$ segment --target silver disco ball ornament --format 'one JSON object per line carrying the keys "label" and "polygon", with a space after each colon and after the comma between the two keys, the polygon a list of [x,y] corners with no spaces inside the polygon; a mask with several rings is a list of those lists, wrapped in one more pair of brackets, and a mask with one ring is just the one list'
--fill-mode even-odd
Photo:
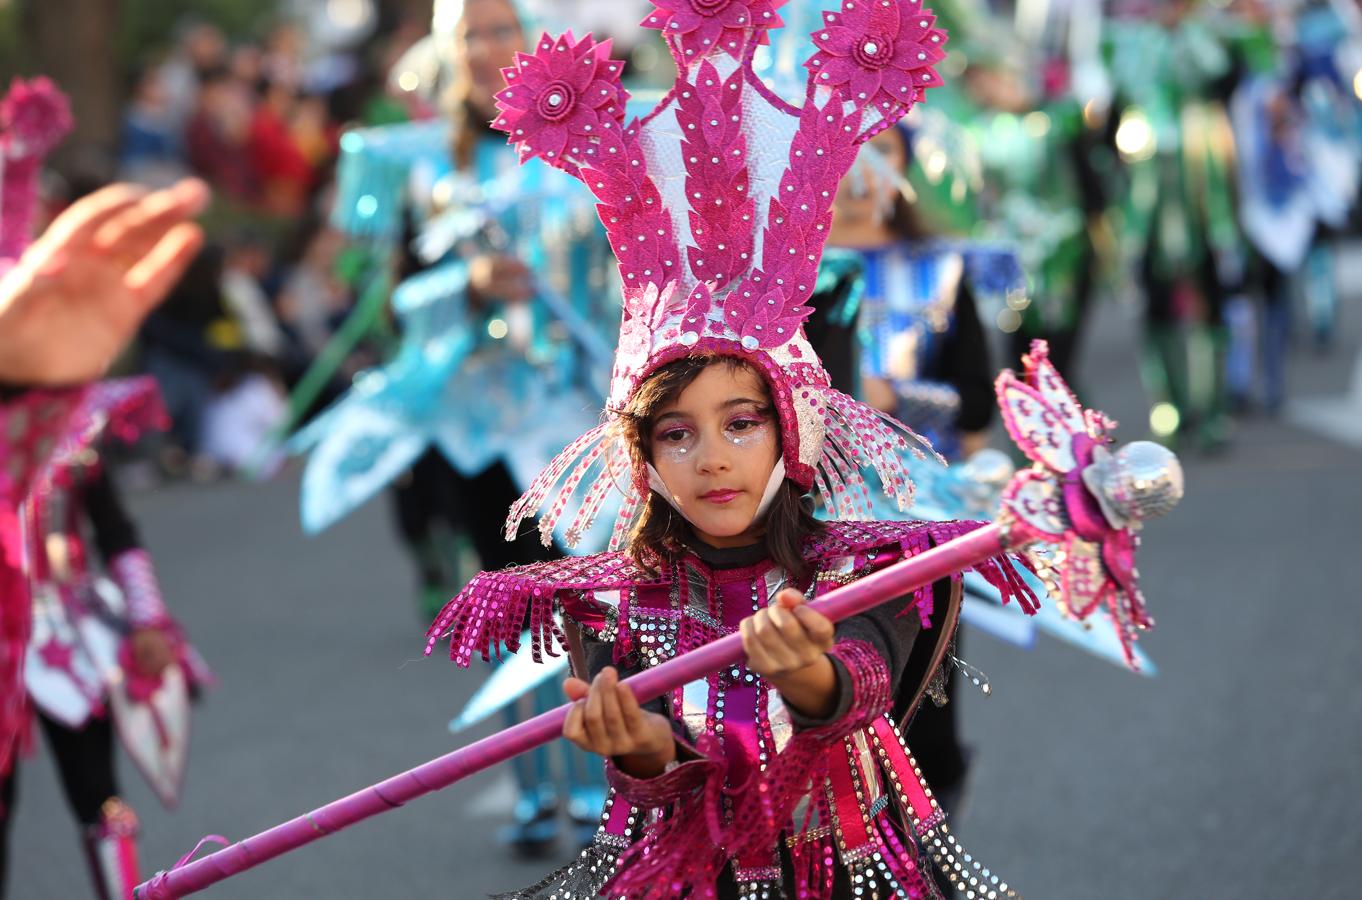
{"label": "silver disco ball ornament", "polygon": [[1098,500],[1106,517],[1114,528],[1125,528],[1134,523],[1166,515],[1179,503],[1184,493],[1184,474],[1177,456],[1165,447],[1152,442],[1142,441],[1125,445],[1115,455],[1100,446],[1095,452],[1093,463],[1082,474],[1087,487]]}

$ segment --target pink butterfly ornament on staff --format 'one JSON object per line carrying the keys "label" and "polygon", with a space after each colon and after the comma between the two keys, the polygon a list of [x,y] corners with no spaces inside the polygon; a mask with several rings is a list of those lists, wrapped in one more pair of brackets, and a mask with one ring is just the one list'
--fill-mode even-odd
{"label": "pink butterfly ornament on staff", "polygon": [[1160,445],[1145,441],[1131,443],[1113,453],[1109,448],[1116,423],[1097,410],[1084,410],[1048,357],[1047,344],[1038,340],[1023,360],[1024,376],[1006,370],[995,383],[1005,428],[1033,466],[1017,474],[1002,496],[1009,543],[1039,542],[1056,548],[1053,554],[1037,556],[1056,590],[1052,592],[1065,613],[1083,620],[1103,606],[1115,620],[1128,664],[1139,668],[1132,648],[1139,632],[1153,626],[1140,591],[1134,559],[1142,521],[1169,513],[1184,494],[1184,476],[1175,454]]}

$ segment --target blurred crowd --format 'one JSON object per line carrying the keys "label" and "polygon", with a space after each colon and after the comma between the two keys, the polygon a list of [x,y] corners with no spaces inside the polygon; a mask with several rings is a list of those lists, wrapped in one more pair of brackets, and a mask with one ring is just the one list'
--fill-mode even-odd
{"label": "blurred crowd", "polygon": [[[421,36],[426,23],[416,20],[341,54],[318,55],[314,39],[298,21],[278,24],[260,41],[231,42],[219,27],[199,20],[183,24],[169,53],[147,61],[133,79],[121,129],[117,165],[118,178],[159,187],[190,174],[204,179],[214,190],[214,206],[208,217],[209,242],[166,304],[144,327],[132,364],[158,377],[175,427],[156,455],[161,474],[207,480],[226,472],[273,466],[259,451],[285,420],[287,392],[330,339],[355,302],[353,287],[344,276],[344,238],[327,223],[339,134],[348,123],[378,124],[406,120],[412,111],[399,92],[386,90],[385,74],[397,56]],[[362,350],[342,367],[342,379],[369,359]]]}
{"label": "blurred crowd", "polygon": [[[1056,37],[1020,13],[1038,5],[962,1],[937,4],[952,30],[952,53],[943,69],[947,82],[915,120],[906,179],[917,192],[918,216],[935,232],[1014,245],[1031,292],[980,311],[1010,337],[1009,360],[1033,337],[1046,337],[1067,369],[1093,298],[1129,295],[1146,309],[1146,383],[1153,400],[1151,430],[1171,439],[1193,427],[1211,447],[1226,443],[1228,413],[1283,408],[1286,348],[1294,314],[1324,347],[1336,313],[1331,260],[1313,250],[1305,263],[1276,261],[1241,227],[1255,174],[1232,160],[1244,129],[1232,117],[1228,98],[1281,56],[1272,45],[1307,45],[1306,8],[1354,3],[1301,4],[1300,35],[1285,35],[1275,4],[1173,2],[1124,14],[1173,36],[1169,45],[1190,48],[1182,59],[1149,57],[1144,86],[1121,54],[1138,57],[1141,37],[1134,34],[1115,55],[1095,46],[1075,55],[1083,30],[1065,25]],[[337,50],[324,44],[309,19],[284,20],[255,40],[234,41],[212,23],[182,23],[168,52],[145,60],[130,84],[117,155],[117,176],[159,187],[189,173],[204,178],[215,190],[208,245],[164,308],[145,326],[133,365],[159,377],[175,420],[174,432],[156,457],[163,473],[205,477],[274,465],[259,449],[342,391],[355,373],[385,355],[383,316],[359,338],[334,347],[336,333],[354,309],[370,263],[332,223],[336,163],[346,129],[441,116],[441,98],[403,83],[401,60],[429,34],[428,18],[392,21]],[[1309,79],[1322,80],[1309,58],[1283,88],[1264,89],[1241,119],[1266,122],[1270,151],[1258,165],[1293,191],[1328,113],[1311,108]],[[1174,162],[1160,133],[1183,130],[1207,103],[1220,110],[1187,140],[1208,141],[1208,178]],[[603,4],[570,4],[550,11],[548,25],[577,20],[580,5],[597,29],[638,21],[648,4],[630,1],[627,15],[602,15]],[[633,54],[631,76],[666,58],[659,42],[638,41],[633,28],[622,32]],[[289,408],[288,394],[329,345],[341,358]],[[1340,220],[1318,230],[1317,245],[1347,230]],[[1234,37],[1196,20],[1233,22]],[[1122,34],[1122,21],[1113,17],[1102,40]],[[1228,60],[1187,75],[1218,54]],[[1351,96],[1359,85],[1339,83],[1338,93]],[[1165,238],[1181,228],[1181,250]],[[1215,397],[1198,397],[1209,377]],[[1193,193],[1177,200],[1179,179]]]}

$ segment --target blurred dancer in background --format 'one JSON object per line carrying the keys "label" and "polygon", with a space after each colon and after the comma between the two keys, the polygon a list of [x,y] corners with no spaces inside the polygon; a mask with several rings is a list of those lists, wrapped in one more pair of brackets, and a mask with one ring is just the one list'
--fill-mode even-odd
{"label": "blurred dancer in background", "polygon": [[[586,191],[544,184],[545,167],[518,168],[515,151],[489,129],[503,70],[529,40],[520,13],[510,0],[445,1],[436,5],[435,36],[443,70],[427,75],[449,85],[445,118],[353,132],[344,137],[335,220],[351,236],[371,242],[379,274],[393,266],[403,277],[390,298],[401,341],[388,364],[359,376],[354,389],[295,436],[293,447],[310,452],[302,503],[305,528],[319,531],[391,484],[397,523],[419,571],[423,606],[438,608],[471,572],[464,562],[470,545],[480,565],[495,568],[541,560],[551,551],[532,537],[503,541],[500,520],[548,458],[597,418],[599,389],[609,377],[609,348],[619,314],[611,298],[611,256]],[[511,843],[533,853],[553,843],[560,804],[588,830],[600,799],[599,776],[579,753],[568,752],[558,761],[545,749],[515,762],[520,791]],[[521,716],[557,703],[548,687],[521,700]]]}
{"label": "blurred dancer in background", "polygon": [[[7,131],[0,133],[0,150],[5,162],[0,225],[0,777],[3,781],[5,823],[12,809],[13,765],[31,714],[23,675],[33,621],[34,599],[24,564],[26,555],[20,528],[21,510],[41,508],[23,505],[35,482],[52,484],[54,460],[71,460],[98,431],[90,390],[81,384],[101,375],[155,305],[182,274],[202,243],[202,231],[188,220],[203,210],[209,196],[201,182],[185,182],[155,194],[120,184],[85,197],[59,216],[35,243],[28,245],[41,158],[70,127],[65,101],[45,78],[15,85],[1,107]],[[139,640],[142,668],[153,671],[166,663],[166,639],[148,630]],[[81,807],[101,793],[100,805],[114,792],[83,791]],[[148,602],[142,625],[154,625],[158,617]],[[0,847],[0,878],[5,865]],[[79,765],[82,775],[95,769]]]}
{"label": "blurred dancer in background", "polygon": [[1114,19],[1107,34],[1110,69],[1115,89],[1116,145],[1129,170],[1123,207],[1128,245],[1134,254],[1145,301],[1145,375],[1152,400],[1150,427],[1161,439],[1209,450],[1223,447],[1230,438],[1225,370],[1227,342],[1223,311],[1226,298],[1244,284],[1246,256],[1236,216],[1233,186],[1233,138],[1224,104],[1237,78],[1236,55],[1216,24],[1188,0],[1160,4],[1151,17]]}

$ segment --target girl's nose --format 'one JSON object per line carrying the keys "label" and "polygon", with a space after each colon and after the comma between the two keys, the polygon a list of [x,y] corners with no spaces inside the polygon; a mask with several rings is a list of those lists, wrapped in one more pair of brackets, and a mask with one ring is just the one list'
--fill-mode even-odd
{"label": "girl's nose", "polygon": [[728,471],[731,467],[731,461],[723,441],[707,440],[701,442],[700,446],[696,448],[696,470],[702,474],[712,474]]}

